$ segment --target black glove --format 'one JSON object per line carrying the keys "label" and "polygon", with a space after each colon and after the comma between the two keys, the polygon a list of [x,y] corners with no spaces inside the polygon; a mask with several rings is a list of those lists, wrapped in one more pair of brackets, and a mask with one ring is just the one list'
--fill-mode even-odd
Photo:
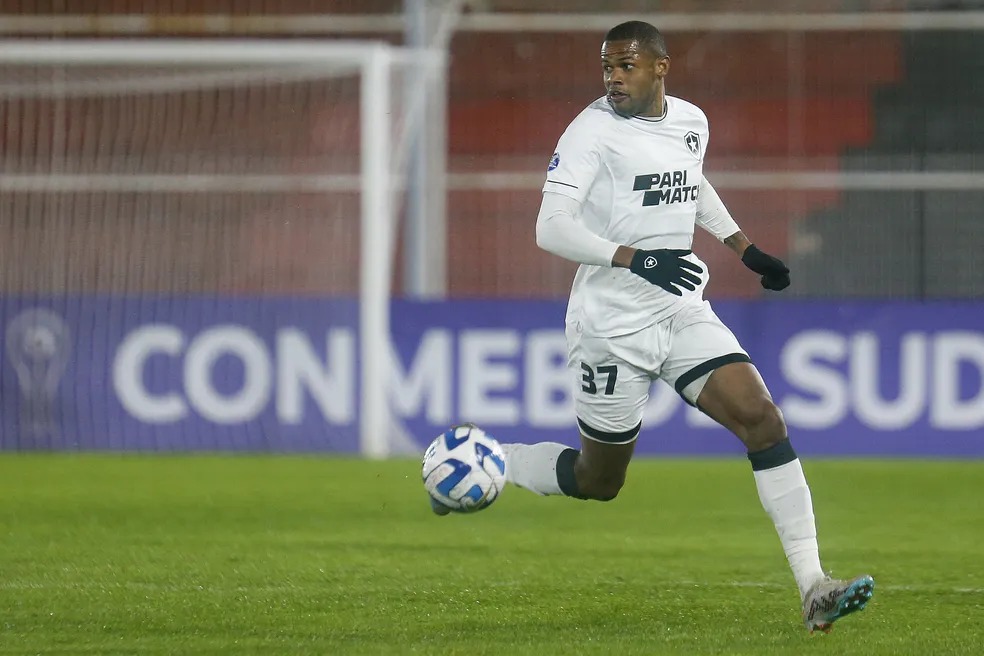
{"label": "black glove", "polygon": [[765,253],[751,243],[746,249],[741,258],[744,265],[751,270],[761,275],[761,285],[766,289],[777,291],[783,290],[790,285],[789,269],[781,260]]}
{"label": "black glove", "polygon": [[630,271],[640,276],[649,282],[660,287],[671,294],[682,296],[682,292],[673,285],[692,291],[701,283],[701,278],[697,274],[703,273],[703,269],[698,265],[684,259],[692,251],[679,249],[658,249],[656,250],[637,250],[632,259],[630,266]]}

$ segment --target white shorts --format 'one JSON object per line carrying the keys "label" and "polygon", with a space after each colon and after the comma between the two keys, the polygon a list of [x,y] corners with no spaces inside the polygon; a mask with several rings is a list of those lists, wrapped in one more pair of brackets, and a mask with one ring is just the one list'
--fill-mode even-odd
{"label": "white shorts", "polygon": [[575,407],[580,429],[585,436],[605,443],[622,444],[632,442],[639,433],[644,408],[648,400],[652,381],[659,379],[671,385],[689,404],[694,405],[707,380],[716,368],[735,362],[751,362],[730,329],[714,313],[708,301],[681,310],[671,317],[635,333],[613,337],[602,337],[585,334],[578,323],[568,323],[566,330],[569,353],[568,365],[575,378]]}

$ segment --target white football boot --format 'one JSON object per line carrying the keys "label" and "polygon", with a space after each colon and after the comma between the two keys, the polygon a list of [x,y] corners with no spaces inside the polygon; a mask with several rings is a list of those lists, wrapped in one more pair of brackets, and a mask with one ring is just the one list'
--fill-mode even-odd
{"label": "white football boot", "polygon": [[851,580],[839,580],[825,577],[813,585],[806,594],[803,601],[803,615],[804,623],[811,633],[818,629],[826,633],[830,631],[834,622],[842,617],[863,609],[873,596],[874,580],[870,575],[863,575]]}

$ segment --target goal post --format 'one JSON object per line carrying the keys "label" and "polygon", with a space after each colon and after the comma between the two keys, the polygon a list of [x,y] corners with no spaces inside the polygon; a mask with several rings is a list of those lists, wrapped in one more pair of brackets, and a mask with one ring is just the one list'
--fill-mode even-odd
{"label": "goal post", "polygon": [[[0,219],[6,223],[7,241],[36,241],[36,246],[6,244],[1,292],[7,296],[213,296],[357,299],[356,401],[359,452],[368,457],[383,457],[410,447],[391,437],[396,429],[389,406],[390,305],[398,229],[411,139],[426,137],[424,101],[430,91],[445,89],[446,54],[438,48],[404,48],[375,40],[136,40],[0,41],[0,113],[3,117],[0,186]],[[303,374],[328,390],[327,372]],[[259,442],[277,447],[276,427]]]}
{"label": "goal post", "polygon": [[361,195],[363,226],[360,254],[360,276],[363,298],[360,308],[361,395],[362,409],[360,443],[365,456],[382,458],[388,454],[393,422],[389,412],[387,367],[390,348],[390,319],[389,304],[395,223],[391,177],[387,159],[391,155],[388,130],[377,130],[370,127],[387,125],[390,107],[389,52],[377,48],[368,56],[362,78],[362,184]]}

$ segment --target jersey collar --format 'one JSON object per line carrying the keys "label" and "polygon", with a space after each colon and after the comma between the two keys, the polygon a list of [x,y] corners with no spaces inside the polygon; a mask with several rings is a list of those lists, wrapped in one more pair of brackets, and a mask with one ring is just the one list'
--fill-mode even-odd
{"label": "jersey collar", "polygon": [[654,123],[659,122],[665,119],[668,113],[668,101],[664,96],[664,110],[662,114],[658,117],[644,117],[637,115],[633,115],[631,118],[637,119],[649,123]]}

